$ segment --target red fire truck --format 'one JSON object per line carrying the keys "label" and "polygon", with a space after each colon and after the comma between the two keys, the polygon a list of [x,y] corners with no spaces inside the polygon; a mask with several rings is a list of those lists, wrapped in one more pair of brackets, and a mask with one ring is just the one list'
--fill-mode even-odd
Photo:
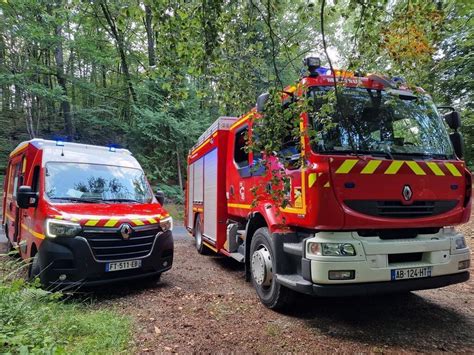
{"label": "red fire truck", "polygon": [[22,258],[30,262],[29,275],[31,279],[38,277],[43,285],[62,288],[92,285],[143,277],[159,278],[161,273],[171,268],[173,259],[172,219],[162,207],[163,195],[154,196],[141,167],[128,150],[56,141],[35,139],[21,143],[10,155],[4,188],[2,221],[10,248],[17,248]]}
{"label": "red fire truck", "polygon": [[[289,164],[274,156],[264,156],[245,149],[247,139],[252,139],[253,127],[262,115],[269,94],[263,94],[258,98],[256,107],[239,118],[221,117],[204,133],[189,153],[185,221],[187,229],[194,237],[197,250],[201,253],[211,250],[233,258],[245,264],[247,280],[251,280],[262,303],[271,308],[281,307],[288,303],[295,291],[318,296],[349,296],[436,288],[465,281],[469,279],[470,253],[463,235],[452,227],[469,221],[471,206],[471,176],[461,158],[463,152],[459,114],[453,110],[444,116],[445,124],[429,96],[420,89],[412,93],[399,78],[389,79],[374,74],[363,77],[321,67],[319,58],[308,58],[305,62],[309,72],[298,84],[285,90],[284,99],[297,100],[307,95],[315,106],[314,112],[300,115],[301,141],[295,140],[282,144],[282,148],[305,160],[305,164]],[[284,208],[275,205],[269,193],[271,173],[282,169],[290,180],[289,205]],[[338,115],[334,113],[331,126],[324,128],[317,115],[325,94],[333,90],[335,79],[339,85]],[[306,132],[311,128],[316,131],[316,139],[310,138]],[[257,199],[250,191],[256,186],[260,192]],[[270,167],[263,169],[259,165],[263,158]],[[455,132],[449,134],[445,125]]]}

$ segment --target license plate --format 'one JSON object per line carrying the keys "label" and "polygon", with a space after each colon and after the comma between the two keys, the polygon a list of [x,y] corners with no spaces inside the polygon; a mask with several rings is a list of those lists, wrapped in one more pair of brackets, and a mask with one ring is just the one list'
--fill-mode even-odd
{"label": "license plate", "polygon": [[427,277],[431,277],[431,275],[432,267],[420,267],[416,268],[394,269],[391,270],[391,280],[399,280],[410,279]]}
{"label": "license plate", "polygon": [[141,267],[142,261],[143,260],[130,260],[126,261],[116,262],[106,264],[106,272],[118,271],[130,269],[133,269]]}

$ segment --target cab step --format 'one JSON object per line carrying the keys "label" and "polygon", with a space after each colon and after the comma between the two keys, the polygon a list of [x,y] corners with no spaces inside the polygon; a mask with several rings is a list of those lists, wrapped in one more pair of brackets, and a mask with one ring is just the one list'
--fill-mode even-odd
{"label": "cab step", "polygon": [[230,256],[234,259],[241,263],[243,263],[245,258],[245,256],[243,254],[236,252],[232,253],[230,253]]}

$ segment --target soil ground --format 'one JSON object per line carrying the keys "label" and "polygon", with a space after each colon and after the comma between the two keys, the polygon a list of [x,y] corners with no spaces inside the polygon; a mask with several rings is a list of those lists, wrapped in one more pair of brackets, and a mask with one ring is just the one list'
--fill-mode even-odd
{"label": "soil ground", "polygon": [[[284,352],[381,352],[388,353],[411,352],[474,352],[474,281],[433,290],[419,291],[401,295],[338,299],[320,299],[301,296],[290,310],[282,313],[266,309],[258,300],[250,283],[244,282],[244,267],[232,259],[218,256],[202,256],[195,251],[193,238],[179,235],[175,245],[175,259],[173,269],[163,275],[160,283],[111,287],[96,294],[98,305],[117,306],[125,313],[133,316],[135,320],[135,336],[133,345],[138,352]],[[472,248],[474,244],[474,222],[460,227]]]}
{"label": "soil ground", "polygon": [[[243,266],[232,259],[215,255],[205,256],[199,255],[194,248],[194,240],[186,234],[184,228],[177,226],[175,230],[175,258],[172,270],[164,274],[160,283],[142,282],[132,282],[126,285],[109,286],[97,289],[87,295],[94,300],[92,307],[111,307],[132,317],[134,321],[134,337],[129,346],[136,352],[237,352],[332,352],[396,353],[405,352],[457,352],[474,353],[474,281],[438,289],[414,292],[402,295],[336,299],[322,299],[300,296],[294,306],[288,311],[280,313],[266,309],[258,300],[250,283],[245,282]],[[474,245],[474,221],[460,227],[472,249]]]}

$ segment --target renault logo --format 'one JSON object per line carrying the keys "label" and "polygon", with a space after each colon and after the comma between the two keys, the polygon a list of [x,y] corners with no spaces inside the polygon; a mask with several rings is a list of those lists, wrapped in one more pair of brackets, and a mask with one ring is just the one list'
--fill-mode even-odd
{"label": "renault logo", "polygon": [[120,232],[122,237],[124,240],[128,240],[129,239],[132,232],[132,229],[130,225],[128,224],[123,224],[120,228]]}
{"label": "renault logo", "polygon": [[409,201],[412,198],[413,194],[413,193],[409,185],[405,185],[402,190],[402,195],[405,200],[405,201]]}

